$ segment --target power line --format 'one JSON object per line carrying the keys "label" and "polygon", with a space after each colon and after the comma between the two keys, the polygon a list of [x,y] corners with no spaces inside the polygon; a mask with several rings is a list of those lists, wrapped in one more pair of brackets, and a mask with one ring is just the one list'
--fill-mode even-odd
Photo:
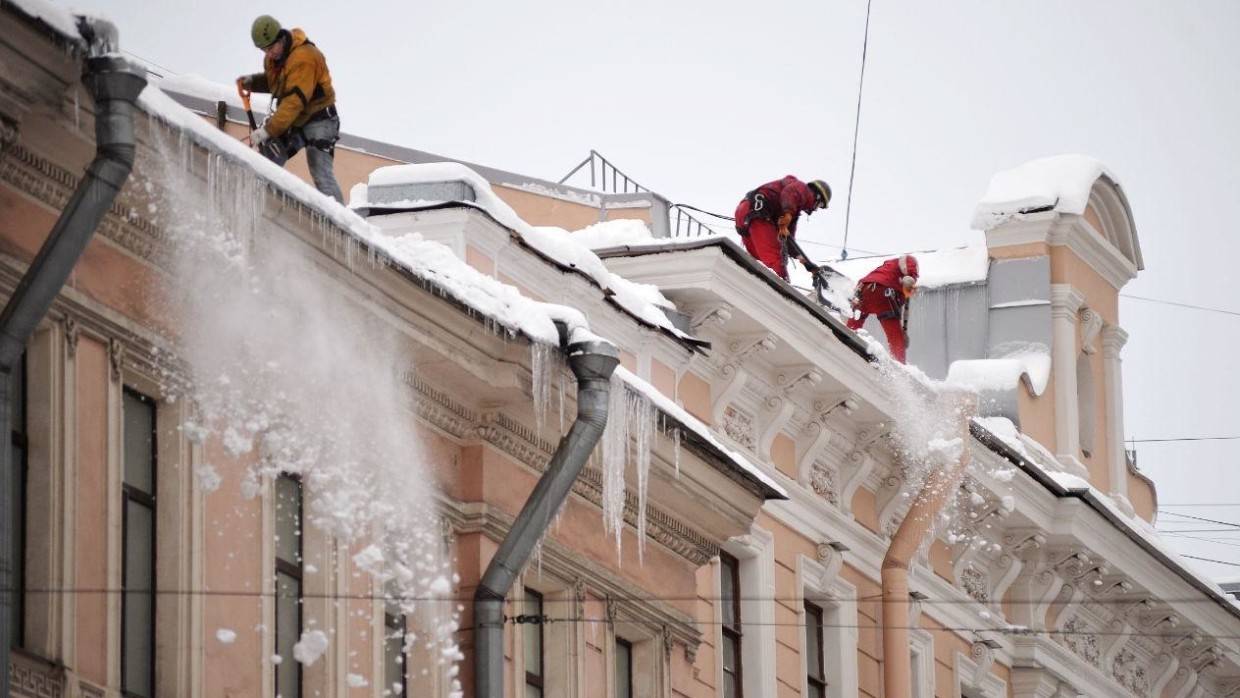
{"label": "power line", "polygon": [[[273,591],[199,589],[161,589],[137,591],[116,587],[50,587],[38,588],[9,588],[8,593],[82,595],[119,595],[129,593],[151,594],[162,596],[257,598],[276,597],[278,593]],[[452,594],[431,596],[373,593],[304,592],[300,598],[315,600],[364,601],[384,600],[453,603],[469,603],[474,599],[473,595],[459,596]],[[1167,604],[1218,603],[1216,599],[1202,595],[1190,597],[1154,597],[1136,593],[1125,598],[1105,598],[1091,599],[1090,604],[1123,606],[1135,604],[1145,597]],[[724,600],[722,596],[696,595],[686,596],[670,595],[608,594],[612,601],[641,602],[659,601],[668,602],[697,601],[718,602]],[[799,602],[805,600],[803,595],[790,596],[755,594],[740,594],[725,598],[743,601]],[[947,599],[925,599],[919,602],[922,606],[983,605],[970,597]],[[1043,604],[1041,599],[1008,598],[1003,603],[1013,606]],[[881,593],[856,598],[856,602],[877,602],[882,600]],[[519,599],[505,599],[508,604],[519,603]]]}
{"label": "power line", "polygon": [[[1222,525],[1240,529],[1240,524],[1233,522],[1219,520],[1185,514],[1177,512],[1165,511],[1166,514],[1194,520]],[[1161,506],[1158,510],[1162,511]]]}
{"label": "power line", "polygon": [[1120,294],[1121,297],[1141,301],[1174,306],[1202,311],[1219,313],[1234,316],[1240,316],[1240,312],[1225,309],[1215,308],[1180,302],[1153,298],[1128,294]]}
{"label": "power line", "polygon": [[1205,542],[1213,544],[1240,548],[1240,542],[1233,540],[1221,540],[1213,538],[1206,538],[1182,534],[1166,534],[1171,536],[1173,535],[1181,539]]}
{"label": "power line", "polygon": [[[1078,635],[1107,636],[1118,636],[1140,638],[1180,639],[1189,635],[1184,631],[1159,632],[1112,630],[1036,630],[1023,626],[1010,625],[986,626],[944,626],[936,628],[926,628],[916,625],[894,626],[880,626],[877,620],[869,623],[814,623],[815,627],[843,629],[856,629],[884,627],[893,629],[922,630],[937,632],[976,633],[994,633],[1017,636],[1039,636],[1048,637]],[[504,618],[508,622],[553,624],[558,623],[590,623],[662,626],[666,621],[631,618],[617,619],[587,617],[571,618],[518,616]],[[806,624],[799,622],[775,621],[742,621],[740,625],[754,627],[782,627],[805,628]],[[718,625],[716,621],[690,620],[684,623],[708,627]],[[1208,638],[1218,640],[1240,640],[1240,635],[1212,635]],[[1224,651],[1235,652],[1225,648]]]}
{"label": "power line", "polygon": [[1186,558],[1203,561],[1234,567],[1240,567],[1240,563],[1231,562],[1208,558],[1184,554],[1181,553],[1180,556]]}
{"label": "power line", "polygon": [[1205,436],[1201,437],[1187,437],[1165,438],[1137,439],[1128,439],[1124,443],[1153,443],[1176,442],[1209,441],[1219,441],[1240,440],[1240,436]]}
{"label": "power line", "polygon": [[854,127],[854,132],[848,189],[846,203],[846,216],[843,242],[841,246],[841,259],[847,259],[847,243],[850,225],[851,205],[855,179],[855,173],[864,81],[868,49],[868,38],[872,0],[867,0],[865,26],[864,30],[857,103]]}

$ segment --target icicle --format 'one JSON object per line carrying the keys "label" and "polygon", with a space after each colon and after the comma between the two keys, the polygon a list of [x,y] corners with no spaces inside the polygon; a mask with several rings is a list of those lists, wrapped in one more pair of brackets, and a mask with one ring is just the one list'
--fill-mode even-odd
{"label": "icicle", "polygon": [[674,445],[674,462],[676,479],[679,480],[680,476],[681,437],[681,429],[678,427],[672,430],[672,433]]}
{"label": "icicle", "polygon": [[550,345],[538,342],[531,342],[531,387],[534,406],[536,429],[540,434],[543,429],[546,413],[550,400],[550,385],[555,365],[555,348]]}
{"label": "icicle", "polygon": [[559,411],[559,434],[565,434],[565,385],[568,378],[567,372],[560,370],[559,375],[558,387],[559,389],[558,403]]}

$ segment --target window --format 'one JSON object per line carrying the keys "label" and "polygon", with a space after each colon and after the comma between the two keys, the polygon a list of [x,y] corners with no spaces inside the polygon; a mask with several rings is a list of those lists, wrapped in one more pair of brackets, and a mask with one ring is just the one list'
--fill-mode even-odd
{"label": "window", "polygon": [[633,698],[633,647],[630,642],[616,638],[615,659],[616,663],[615,670],[615,698]]}
{"label": "window", "polygon": [[741,664],[742,646],[739,561],[727,553],[721,552],[721,591],[723,674],[723,698],[739,698],[743,697]]}
{"label": "window", "polygon": [[544,686],[543,624],[535,619],[543,617],[543,595],[531,589],[525,588],[524,614],[535,622],[525,622],[523,634],[525,680],[525,698],[542,698]]}
{"label": "window", "polygon": [[144,697],[154,696],[155,648],[155,503],[156,481],[156,408],[152,399],[125,388],[123,399],[123,429],[122,584],[121,679],[124,696]]}
{"label": "window", "polygon": [[807,600],[804,605],[805,609],[805,620],[806,638],[805,643],[807,679],[807,697],[812,698],[827,698],[827,689],[823,647],[823,609]]}
{"label": "window", "polygon": [[25,575],[27,460],[26,387],[25,354],[10,377],[9,392],[9,422],[11,426],[11,447],[9,476],[12,495],[17,503],[10,511],[11,538],[10,561],[14,593],[10,629],[10,646],[15,647],[24,647]]}
{"label": "window", "polygon": [[406,618],[402,610],[394,588],[389,587],[385,602],[384,669],[384,689],[382,695],[404,698],[408,695],[408,689],[404,653],[406,637]]}
{"label": "window", "polygon": [[296,475],[282,474],[275,480],[276,617],[275,621],[276,635],[275,640],[276,654],[282,658],[275,675],[277,696],[284,698],[295,698],[301,694],[301,664],[293,659],[293,647],[299,641],[302,629],[302,483]]}

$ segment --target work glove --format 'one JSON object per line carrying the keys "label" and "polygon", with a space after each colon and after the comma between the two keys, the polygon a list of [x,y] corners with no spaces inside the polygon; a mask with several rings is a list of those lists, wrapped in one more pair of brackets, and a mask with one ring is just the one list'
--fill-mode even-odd
{"label": "work glove", "polygon": [[788,212],[781,214],[777,221],[779,236],[782,239],[787,238],[790,234],[789,227],[793,217],[791,212]]}
{"label": "work glove", "polygon": [[266,142],[270,140],[270,136],[264,127],[253,132],[250,136],[250,144],[255,148],[259,148]]}

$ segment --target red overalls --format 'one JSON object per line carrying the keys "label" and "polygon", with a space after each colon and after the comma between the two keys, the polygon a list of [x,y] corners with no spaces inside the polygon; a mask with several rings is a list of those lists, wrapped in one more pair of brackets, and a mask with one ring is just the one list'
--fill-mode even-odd
{"label": "red overalls", "polygon": [[903,290],[898,259],[892,259],[885,262],[861,280],[858,284],[853,306],[860,316],[847,320],[847,326],[854,331],[862,327],[869,315],[874,314],[879,320],[887,339],[891,355],[901,363],[905,363],[907,344],[906,338],[907,302]]}
{"label": "red overalls", "polygon": [[786,257],[777,223],[779,217],[785,213],[792,213],[792,220],[789,225],[789,236],[794,236],[800,212],[811,213],[817,206],[814,195],[806,184],[790,174],[780,180],[767,183],[748,193],[738,206],[735,213],[736,230],[741,237],[746,251],[787,281]]}

